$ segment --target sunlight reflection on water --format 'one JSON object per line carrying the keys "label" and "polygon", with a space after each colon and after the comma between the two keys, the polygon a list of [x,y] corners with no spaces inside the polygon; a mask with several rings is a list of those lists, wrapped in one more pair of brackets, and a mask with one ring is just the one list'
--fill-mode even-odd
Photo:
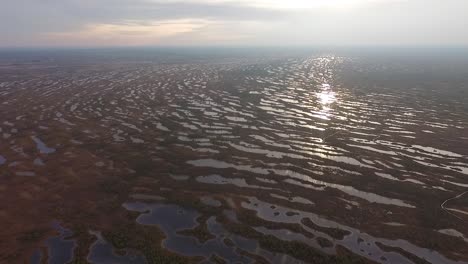
{"label": "sunlight reflection on water", "polygon": [[316,95],[321,107],[319,114],[320,115],[322,119],[329,120],[331,115],[331,104],[336,102],[337,101],[336,97],[336,93],[332,90],[330,85],[325,83],[320,86],[320,91],[316,93]]}

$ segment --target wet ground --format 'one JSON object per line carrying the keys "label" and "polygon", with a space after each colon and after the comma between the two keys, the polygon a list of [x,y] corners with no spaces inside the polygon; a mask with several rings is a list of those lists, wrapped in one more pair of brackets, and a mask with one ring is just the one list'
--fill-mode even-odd
{"label": "wet ground", "polygon": [[107,59],[44,55],[36,60],[14,59],[12,55],[0,62],[0,224],[0,263],[468,263],[468,67],[464,64],[400,57],[387,58],[367,56],[314,53],[299,55],[200,57],[117,58]]}

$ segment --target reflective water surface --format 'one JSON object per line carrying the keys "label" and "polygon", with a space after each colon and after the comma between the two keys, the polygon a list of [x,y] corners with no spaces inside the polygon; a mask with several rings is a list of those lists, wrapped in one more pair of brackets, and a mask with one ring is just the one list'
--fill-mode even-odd
{"label": "reflective water surface", "polygon": [[2,201],[0,220],[3,224],[1,259],[14,263],[64,263],[74,260],[96,263],[350,263],[468,263],[468,131],[468,69],[441,62],[401,58],[378,58],[352,55],[314,54],[316,55],[257,57],[253,56],[179,60],[173,59],[99,61],[95,59],[60,59],[40,61],[34,69],[20,63],[14,67],[12,62],[5,62],[0,74],[0,197]]}

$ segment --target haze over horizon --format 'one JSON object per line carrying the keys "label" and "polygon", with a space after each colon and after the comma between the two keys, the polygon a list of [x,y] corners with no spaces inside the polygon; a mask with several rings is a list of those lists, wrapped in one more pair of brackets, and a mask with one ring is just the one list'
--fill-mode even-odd
{"label": "haze over horizon", "polygon": [[468,5],[468,1],[458,0],[439,1],[435,0],[335,0],[331,1],[319,0],[314,1],[298,0],[281,1],[265,0],[239,0],[235,1],[219,0],[106,0],[97,1],[84,0],[51,0],[45,1],[20,0],[4,3],[0,13],[0,47],[61,47],[162,46],[238,45],[270,46],[297,45],[301,46],[312,45],[363,45],[382,46],[405,45],[446,46],[468,46],[468,34],[464,34],[464,29],[468,28],[468,20],[465,15]]}

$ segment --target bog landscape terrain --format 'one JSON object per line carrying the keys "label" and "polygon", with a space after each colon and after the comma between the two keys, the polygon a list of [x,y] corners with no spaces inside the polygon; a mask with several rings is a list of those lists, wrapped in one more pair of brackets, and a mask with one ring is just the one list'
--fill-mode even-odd
{"label": "bog landscape terrain", "polygon": [[145,52],[77,51],[1,53],[0,62],[0,263],[417,263],[468,263],[468,63],[463,59],[425,56],[408,56],[336,52],[300,52],[263,54],[254,52],[218,53],[207,57],[198,52],[154,51]]}

